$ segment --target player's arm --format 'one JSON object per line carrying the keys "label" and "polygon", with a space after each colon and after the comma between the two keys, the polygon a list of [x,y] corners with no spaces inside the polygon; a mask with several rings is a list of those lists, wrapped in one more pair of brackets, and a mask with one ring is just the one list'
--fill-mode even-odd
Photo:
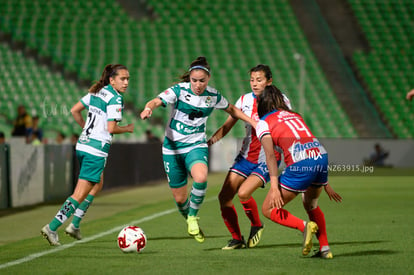
{"label": "player's arm", "polygon": [[117,121],[113,120],[109,121],[108,122],[108,132],[112,134],[118,134],[125,133],[127,132],[132,133],[134,129],[134,124],[129,124],[125,126],[119,126]]}
{"label": "player's arm", "polygon": [[255,128],[257,124],[257,122],[245,114],[239,109],[234,106],[235,105],[230,104],[229,105],[225,110],[228,113],[234,118],[236,119],[240,119],[250,124]]}
{"label": "player's arm", "polygon": [[79,101],[71,108],[71,113],[75,121],[83,128],[85,124],[84,118],[83,117],[81,113],[82,111],[86,109],[86,107],[81,103],[83,102]]}
{"label": "player's arm", "polygon": [[266,162],[269,172],[270,178],[270,182],[271,186],[269,191],[271,196],[271,207],[279,208],[283,208],[284,202],[281,193],[279,189],[278,176],[277,160],[274,151],[274,146],[272,138],[270,134],[264,134],[260,140],[266,156]]}
{"label": "player's arm", "polygon": [[232,128],[236,123],[239,120],[229,115],[227,119],[224,123],[213,135],[207,142],[209,146],[215,143],[225,136],[227,135],[227,134]]}
{"label": "player's arm", "polygon": [[163,101],[159,98],[157,97],[146,103],[144,110],[140,113],[140,116],[143,120],[148,118],[151,117],[153,110],[163,105]]}
{"label": "player's arm", "polygon": [[337,202],[342,202],[342,198],[339,194],[335,192],[333,188],[329,185],[331,184],[328,184],[324,186],[324,189],[331,201],[332,200],[333,200]]}
{"label": "player's arm", "polygon": [[410,91],[409,91],[406,96],[406,98],[407,100],[411,100],[414,96],[414,89]]}

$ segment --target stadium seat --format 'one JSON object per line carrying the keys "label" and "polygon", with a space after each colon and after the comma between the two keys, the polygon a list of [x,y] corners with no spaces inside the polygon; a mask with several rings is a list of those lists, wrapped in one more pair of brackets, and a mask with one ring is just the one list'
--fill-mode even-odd
{"label": "stadium seat", "polygon": [[358,53],[354,54],[353,59],[359,71],[360,76],[362,76],[379,108],[393,130],[399,138],[412,138],[414,134],[411,127],[414,115],[410,107],[410,102],[404,100],[406,92],[414,87],[414,79],[412,76],[412,70],[414,66],[413,34],[411,25],[412,21],[409,11],[414,9],[414,2],[407,0],[402,0],[397,2],[383,1],[370,1],[348,0],[352,9],[366,36],[371,45],[371,50],[368,54]]}
{"label": "stadium seat", "polygon": [[[296,105],[299,98],[298,84],[299,66],[293,57],[295,51],[305,55],[307,77],[305,86],[306,94],[313,94],[308,100],[308,106],[331,106],[338,115],[331,126],[336,130],[329,130],[319,127],[314,134],[324,137],[335,137],[339,135],[356,136],[355,131],[335,97],[310,49],[288,2],[283,0],[255,2],[247,0],[233,1],[211,1],[205,0],[169,1],[149,0],[148,4],[152,6],[158,17],[154,20],[146,19],[138,21],[129,17],[117,2],[96,0],[88,1],[75,0],[55,1],[28,0],[8,1],[0,0],[5,9],[1,9],[0,18],[5,24],[0,27],[16,40],[23,41],[31,48],[35,48],[41,56],[50,57],[54,63],[63,65],[64,71],[76,73],[81,80],[92,81],[98,79],[104,65],[113,62],[127,64],[131,72],[131,80],[129,94],[124,97],[138,109],[142,108],[145,102],[173,83],[191,61],[200,55],[206,55],[211,65],[213,74],[212,83],[233,103],[241,94],[249,90],[247,70],[260,63],[268,64],[275,73],[274,82],[285,91]],[[329,114],[312,107],[313,112],[309,112],[309,120],[329,120]],[[217,128],[218,120],[210,120],[208,128]],[[229,134],[241,138],[244,133],[238,130]],[[167,110],[162,110],[159,116],[166,120],[168,116]],[[33,11],[41,12],[42,16],[33,16]],[[122,33],[116,30],[121,23],[123,28]],[[199,7],[196,11],[193,6]]]}

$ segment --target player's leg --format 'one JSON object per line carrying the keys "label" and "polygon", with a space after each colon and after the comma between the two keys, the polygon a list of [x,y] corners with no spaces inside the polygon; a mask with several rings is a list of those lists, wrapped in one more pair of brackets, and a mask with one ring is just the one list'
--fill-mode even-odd
{"label": "player's leg", "polygon": [[80,162],[80,172],[77,184],[73,193],[65,202],[50,223],[44,226],[41,231],[42,235],[48,240],[51,245],[59,245],[58,235],[57,235],[56,231],[75,211],[78,207],[79,203],[83,201],[96,183],[100,182],[101,177],[106,161],[106,157],[97,157],[81,151],[77,151],[77,156]]}
{"label": "player's leg", "polygon": [[225,250],[236,249],[245,247],[245,243],[239,226],[237,213],[232,200],[237,192],[239,187],[245,179],[245,177],[231,171],[230,170],[226,177],[221,190],[218,197],[220,205],[221,215],[226,226],[232,236],[232,238],[226,246],[221,249]]}
{"label": "player's leg", "polygon": [[197,216],[199,210],[204,200],[206,194],[207,184],[208,166],[204,163],[199,162],[192,165],[190,172],[193,179],[193,183],[190,195],[190,199],[189,216]]}
{"label": "player's leg", "polygon": [[60,245],[58,236],[56,231],[75,211],[79,205],[79,201],[81,201],[86,198],[87,195],[92,188],[92,183],[86,180],[79,179],[77,185],[73,194],[69,197],[67,199],[62,206],[50,223],[44,226],[41,231],[42,235],[48,240],[51,245]]}
{"label": "player's leg", "polygon": [[[303,234],[303,245],[302,254],[307,255],[310,251],[312,247],[312,236],[316,233],[318,228],[316,223],[311,221],[307,222],[293,215],[288,211],[286,209],[280,208],[279,209],[272,206],[273,196],[270,189],[267,195],[263,204],[262,211],[265,216],[266,217],[275,222],[284,226],[300,230]],[[283,188],[279,186],[285,206],[289,202],[297,196],[297,192],[290,191]]]}
{"label": "player's leg", "polygon": [[[303,232],[305,227],[306,222],[298,218],[285,209],[281,208],[275,208],[272,203],[273,201],[272,189],[270,189],[263,203],[262,208],[262,212],[264,216],[273,221],[284,226],[292,228],[297,229]],[[297,196],[297,193],[279,187],[285,205],[287,204]]]}
{"label": "player's leg", "polygon": [[92,189],[76,210],[73,216],[72,222],[66,227],[65,232],[68,235],[78,240],[82,239],[82,236],[80,230],[80,223],[94,199],[97,194],[102,190],[103,184],[103,174],[99,183],[94,185]]}
{"label": "player's leg", "polygon": [[[252,195],[254,191],[261,187],[263,187],[267,181],[268,176],[267,169],[262,170],[257,169],[243,182],[238,191],[238,196],[242,205],[246,215],[249,219],[251,223],[251,228],[247,244],[249,248],[255,247],[259,243],[264,229],[264,225],[260,219],[258,208],[255,200]],[[257,173],[256,170],[261,172]]]}
{"label": "player's leg", "polygon": [[185,166],[182,155],[167,155],[163,155],[164,168],[170,188],[172,192],[177,208],[180,214],[186,219],[188,215],[189,209],[189,202],[187,194],[187,179],[188,175]]}
{"label": "player's leg", "polygon": [[318,200],[319,196],[322,191],[323,187],[322,186],[316,187],[311,185],[306,192],[302,196],[303,203],[304,207],[308,214],[310,220],[315,222],[318,226],[318,231],[316,235],[319,241],[320,246],[319,251],[316,255],[319,257],[326,258],[328,259],[333,257],[332,253],[330,249],[327,236],[326,223],[324,214],[318,205]]}
{"label": "player's leg", "polygon": [[198,213],[203,202],[206,194],[207,187],[208,165],[208,148],[197,148],[192,150],[185,155],[185,166],[190,173],[193,180],[193,183],[190,194],[190,199],[188,216],[187,221],[188,229],[188,233],[193,236],[199,243],[204,242],[204,232],[200,229],[198,219],[199,221]]}

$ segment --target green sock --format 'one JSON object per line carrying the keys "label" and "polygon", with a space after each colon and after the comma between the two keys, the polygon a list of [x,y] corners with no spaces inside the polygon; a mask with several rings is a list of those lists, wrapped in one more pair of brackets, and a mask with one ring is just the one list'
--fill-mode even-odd
{"label": "green sock", "polygon": [[71,197],[68,197],[67,199],[51,222],[49,224],[50,229],[54,231],[55,231],[72,215],[75,211],[79,204],[76,200]]}
{"label": "green sock", "polygon": [[86,213],[88,209],[94,198],[94,196],[90,194],[88,194],[88,196],[86,198],[79,206],[76,210],[73,217],[72,224],[73,224],[75,228],[79,228],[80,223],[82,219]]}
{"label": "green sock", "polygon": [[189,202],[188,197],[187,199],[183,204],[176,202],[175,202],[180,213],[184,218],[188,218],[187,217],[189,210]]}
{"label": "green sock", "polygon": [[194,182],[192,188],[190,198],[190,204],[188,216],[197,216],[200,207],[204,199],[206,193],[207,183],[207,182],[200,183]]}

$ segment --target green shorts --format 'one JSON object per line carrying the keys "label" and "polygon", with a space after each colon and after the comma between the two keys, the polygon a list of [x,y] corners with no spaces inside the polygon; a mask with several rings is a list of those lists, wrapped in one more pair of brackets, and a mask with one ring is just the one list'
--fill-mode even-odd
{"label": "green shorts", "polygon": [[184,186],[187,184],[188,172],[191,171],[192,166],[197,163],[205,163],[208,167],[208,148],[196,148],[187,153],[182,154],[170,155],[163,154],[164,169],[166,173],[170,188],[179,188]]}
{"label": "green shorts", "polygon": [[83,151],[76,150],[76,154],[80,164],[80,168],[79,179],[81,179],[89,181],[93,183],[99,183],[101,178],[102,173],[106,164],[106,157],[100,157],[92,155]]}

